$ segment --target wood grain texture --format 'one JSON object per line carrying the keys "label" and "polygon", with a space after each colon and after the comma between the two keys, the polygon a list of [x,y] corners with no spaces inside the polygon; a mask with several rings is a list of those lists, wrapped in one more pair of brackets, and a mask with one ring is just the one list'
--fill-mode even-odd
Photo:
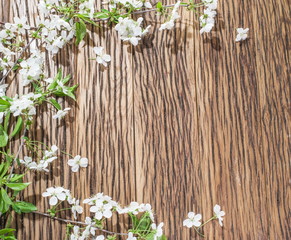
{"label": "wood grain texture", "polygon": [[[161,19],[153,14],[145,14],[146,23],[152,25],[151,34],[142,39],[142,44],[134,48],[118,40],[115,31],[109,28],[93,28],[86,40],[87,44],[78,48],[70,44],[48,64],[47,71],[53,76],[59,67],[63,67],[66,73],[72,73],[74,82],[79,84],[77,103],[63,101],[63,106],[72,106],[72,111],[64,123],[51,120],[51,112],[39,118],[33,134],[36,139],[58,145],[67,152],[89,157],[89,167],[74,175],[66,164],[67,156],[61,155],[53,170],[54,178],[47,175],[29,175],[35,182],[24,195],[43,210],[48,206],[47,201],[42,199],[40,195],[50,185],[61,185],[72,190],[77,197],[83,198],[102,191],[125,205],[132,200],[152,203],[158,221],[164,221],[166,234],[171,239],[200,239],[194,231],[182,227],[182,222],[189,211],[201,212],[204,219],[211,216],[213,207],[217,202],[226,211],[223,229],[215,221],[204,228],[206,239],[259,239],[291,239],[290,218],[291,197],[290,192],[290,33],[291,14],[290,2],[283,0],[260,1],[256,0],[237,0],[225,2],[219,1],[218,20],[214,31],[208,35],[200,36],[197,19],[193,14],[183,10],[182,18],[178,21],[173,31],[160,32],[158,28]],[[18,239],[63,239],[65,233],[64,224],[34,215],[25,215],[17,218]],[[12,21],[13,17],[26,15],[33,25],[37,14],[36,1],[17,0],[13,1],[1,0],[0,21]],[[103,68],[88,59],[94,56],[92,47],[102,45],[113,58],[109,68]],[[249,39],[241,43],[234,43],[236,27],[250,27]],[[107,226],[113,230],[123,232],[123,225],[115,218]],[[18,81],[11,76],[11,93],[19,90]],[[165,4],[174,3],[169,0]]]}

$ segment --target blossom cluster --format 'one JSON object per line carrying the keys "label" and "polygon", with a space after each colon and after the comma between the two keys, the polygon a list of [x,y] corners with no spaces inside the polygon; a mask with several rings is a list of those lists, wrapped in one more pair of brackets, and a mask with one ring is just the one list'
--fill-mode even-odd
{"label": "blossom cluster", "polygon": [[27,59],[22,61],[20,64],[21,69],[20,69],[19,73],[22,79],[22,82],[23,86],[26,86],[33,81],[38,80],[41,76],[43,73],[43,69],[44,59],[41,53],[38,49],[32,49],[32,53],[30,57]]}
{"label": "blossom cluster", "polygon": [[73,215],[76,220],[77,218],[77,213],[80,214],[84,213],[83,212],[83,207],[79,205],[79,203],[80,201],[73,197],[72,196],[69,190],[62,187],[48,187],[45,192],[42,193],[42,196],[45,197],[49,197],[49,204],[52,206],[56,206],[60,200],[61,202],[67,200],[67,202],[70,206],[71,204],[71,210]]}
{"label": "blossom cluster", "polygon": [[30,27],[27,23],[27,18],[25,17],[17,18],[19,17],[14,17],[14,23],[6,23],[4,26],[4,30],[3,28],[0,32],[0,71],[4,74],[6,74],[9,68],[13,67],[14,63],[13,59],[17,52],[19,52],[22,50],[22,46],[24,42],[24,38],[21,35],[26,33],[26,31],[30,29]]}
{"label": "blossom cluster", "polygon": [[205,4],[206,9],[204,9],[204,13],[201,17],[200,15],[200,25],[201,27],[200,32],[201,34],[205,32],[210,32],[214,26],[215,22],[216,11],[217,7],[217,0],[203,0],[204,6]]}
{"label": "blossom cluster", "polygon": [[168,20],[164,23],[163,23],[159,29],[159,30],[163,30],[167,29],[169,30],[173,28],[175,24],[175,20],[181,17],[179,16],[178,11],[178,10],[181,2],[179,0],[174,6],[171,14]]}
{"label": "blossom cluster", "polygon": [[42,158],[38,163],[32,160],[32,158],[28,156],[25,156],[23,160],[20,160],[21,165],[22,164],[29,169],[32,170],[42,171],[49,172],[49,171],[47,168],[49,165],[51,163],[58,158],[56,156],[58,149],[59,148],[55,145],[52,145],[50,150],[45,150],[44,154]]}
{"label": "blossom cluster", "polygon": [[42,28],[40,34],[47,50],[53,54],[55,54],[68,42],[75,36],[75,31],[73,19],[69,20],[71,21],[66,21],[62,18],[60,16],[51,14],[46,18],[42,20],[39,17],[38,21],[38,25],[42,26]]}
{"label": "blossom cluster", "polygon": [[144,36],[149,30],[150,26],[151,25],[147,26],[144,30],[141,26],[143,19],[142,17],[138,18],[137,21],[134,20],[128,17],[124,18],[120,17],[118,21],[118,23],[115,27],[115,30],[117,30],[121,40],[125,41],[129,41],[132,45],[136,46],[143,35]]}
{"label": "blossom cluster", "polygon": [[14,116],[26,115],[26,116],[30,117],[36,114],[36,110],[35,106],[38,100],[42,95],[40,94],[34,94],[32,91],[31,93],[25,94],[21,96],[15,95],[15,96],[10,102],[11,105],[9,109],[13,115]]}

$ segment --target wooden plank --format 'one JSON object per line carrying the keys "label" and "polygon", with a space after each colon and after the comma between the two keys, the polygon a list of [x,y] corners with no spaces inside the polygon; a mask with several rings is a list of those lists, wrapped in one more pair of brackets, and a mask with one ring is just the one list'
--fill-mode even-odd
{"label": "wooden plank", "polygon": [[[227,4],[219,3],[220,20],[215,32],[211,35],[211,40],[203,36],[203,43],[199,46],[200,54],[196,69],[200,69],[200,76],[197,84],[199,131],[199,139],[202,180],[203,215],[210,214],[209,207],[219,203],[226,212],[225,225],[223,230],[219,229],[216,223],[205,227],[205,233],[209,239],[287,239],[287,218],[286,207],[280,211],[280,216],[272,214],[281,204],[269,200],[270,196],[275,195],[269,185],[269,172],[275,171],[280,175],[277,179],[284,190],[281,196],[286,194],[288,182],[278,180],[287,178],[287,167],[288,159],[287,154],[281,157],[282,165],[286,167],[286,172],[281,171],[277,172],[268,162],[269,146],[263,143],[269,138],[263,132],[261,95],[265,80],[261,74],[262,69],[266,68],[265,61],[262,61],[257,44],[267,38],[271,39],[271,33],[266,33],[262,30],[262,22],[256,19],[269,19],[275,7],[266,3],[268,9],[266,14],[262,14],[260,10],[261,3],[256,3],[248,1],[231,1]],[[235,43],[235,27],[250,27],[250,39],[242,43]],[[272,48],[265,46],[260,50],[271,56]],[[276,151],[281,148],[286,153],[287,147],[282,140]],[[280,14],[277,20],[273,23],[275,27],[279,23]],[[264,30],[270,26],[266,24]],[[285,66],[286,62],[279,62]],[[272,231],[269,229],[272,224]],[[269,63],[273,62],[269,58]],[[282,130],[278,130],[282,135]]]}
{"label": "wooden plank", "polygon": [[[201,172],[199,159],[197,114],[195,80],[194,58],[196,46],[193,40],[195,38],[193,24],[194,14],[183,9],[179,11],[183,16],[177,23],[174,29],[170,31],[159,31],[161,18],[157,17],[153,14],[144,15],[146,21],[145,26],[151,24],[151,35],[145,37],[140,46],[134,48],[133,56],[134,90],[135,145],[136,171],[136,185],[139,202],[148,202],[152,204],[156,212],[158,222],[164,221],[166,235],[173,239],[193,239],[195,235],[192,231],[183,228],[182,223],[189,211],[199,212],[201,205],[200,190],[200,182]],[[169,5],[175,1],[169,2],[162,2]]]}
{"label": "wooden plank", "polygon": [[[133,132],[132,123],[133,119],[132,100],[133,96],[131,74],[131,56],[128,52],[128,46],[123,46],[114,29],[108,29],[106,23],[101,27],[92,27],[89,35],[86,39],[87,44],[78,48],[71,44],[64,48],[59,54],[54,57],[54,62],[48,59],[52,56],[47,56],[49,73],[54,76],[58,68],[62,68],[65,74],[71,73],[74,84],[79,84],[76,104],[72,101],[63,101],[63,107],[72,107],[69,115],[64,122],[58,122],[52,119],[52,114],[47,114],[43,117],[38,117],[33,134],[33,138],[50,144],[56,144],[64,151],[73,155],[79,154],[89,159],[89,167],[79,173],[72,173],[67,163],[68,157],[60,153],[59,160],[54,163],[54,168],[49,175],[41,174],[30,174],[27,179],[33,178],[34,182],[24,194],[26,200],[30,200],[38,206],[40,211],[45,211],[49,207],[47,199],[41,198],[41,193],[49,186],[59,185],[72,190],[72,194],[79,198],[84,199],[100,191],[111,196],[116,200],[125,205],[135,199],[135,164],[133,156]],[[30,214],[19,217],[17,222],[18,234],[18,239],[63,239],[65,235],[65,225],[45,218]],[[37,0],[26,2],[19,0],[11,2],[9,8],[11,12],[9,19],[11,23],[14,16],[21,16],[29,14],[30,23],[35,26],[36,4]],[[88,58],[96,57],[93,50],[93,46],[103,46],[106,52],[112,56],[110,67],[104,68]],[[117,219],[113,217],[113,221],[108,223],[108,228],[121,233],[121,226],[116,225]],[[68,218],[64,213],[61,217]],[[14,93],[18,90],[13,87]]]}
{"label": "wooden plank", "polygon": [[260,12],[253,10],[253,15],[254,29],[262,28],[261,34],[254,34],[254,40],[256,47],[256,60],[257,64],[256,75],[258,82],[260,105],[262,133],[262,146],[261,146],[263,158],[262,167],[262,172],[264,176],[263,183],[266,187],[267,197],[267,203],[265,207],[268,211],[269,227],[266,232],[262,233],[270,239],[290,239],[291,235],[290,222],[291,197],[290,194],[290,177],[291,173],[290,168],[290,129],[291,125],[290,112],[291,108],[290,101],[291,92],[290,91],[290,47],[288,48],[290,37],[291,28],[290,19],[291,13],[290,4],[287,8],[286,1],[269,1],[268,5],[260,5],[260,1],[255,1],[257,8],[260,6]]}

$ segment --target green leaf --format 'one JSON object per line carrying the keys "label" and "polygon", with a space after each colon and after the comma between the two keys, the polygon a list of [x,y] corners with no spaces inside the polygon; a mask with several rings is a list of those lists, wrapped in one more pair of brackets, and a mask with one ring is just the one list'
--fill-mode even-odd
{"label": "green leaf", "polygon": [[7,145],[8,141],[8,135],[4,129],[2,125],[0,125],[0,147],[5,147]]}
{"label": "green leaf", "polygon": [[86,34],[86,25],[83,20],[79,19],[79,20],[80,21],[75,23],[76,31],[76,45],[78,45],[84,38]]}
{"label": "green leaf", "polygon": [[107,12],[103,11],[104,12],[98,12],[94,13],[93,17],[94,15],[94,18],[102,19],[110,17],[109,16]]}
{"label": "green leaf", "polygon": [[154,238],[155,234],[153,233],[148,234],[145,238],[147,240],[154,240]]}
{"label": "green leaf", "polygon": [[62,81],[64,84],[68,82],[71,78],[71,75],[70,74],[66,76]]}
{"label": "green leaf", "polygon": [[6,183],[5,185],[11,189],[16,191],[20,191],[26,188],[30,183]]}
{"label": "green leaf", "polygon": [[89,23],[95,26],[99,26],[92,20],[91,20],[88,14],[77,14],[76,17],[77,17],[85,22]]}
{"label": "green leaf", "polygon": [[10,107],[10,103],[9,102],[2,99],[0,99],[0,112],[3,112]]}
{"label": "green leaf", "polygon": [[34,204],[22,201],[18,202],[15,202],[13,205],[13,210],[15,207],[18,211],[19,209],[21,213],[29,213],[33,211],[36,211],[37,209],[37,208]]}
{"label": "green leaf", "polygon": [[10,178],[10,182],[14,183],[18,181],[18,180],[22,180],[22,177],[25,175],[23,174],[12,174],[14,175]]}
{"label": "green leaf", "polygon": [[55,89],[58,84],[57,83],[58,80],[61,80],[62,76],[62,71],[63,70],[59,69],[56,76],[53,81],[48,87],[49,90]]}
{"label": "green leaf", "polygon": [[56,100],[52,98],[52,99],[49,100],[49,101],[57,110],[61,110],[61,106],[60,105]]}
{"label": "green leaf", "polygon": [[167,237],[164,235],[162,235],[162,236],[157,239],[159,240],[167,240]]}
{"label": "green leaf", "polygon": [[6,203],[10,205],[12,204],[12,202],[7,193],[3,188],[1,188],[1,192],[2,200]]}
{"label": "green leaf", "polygon": [[2,235],[12,232],[17,231],[15,229],[9,228],[5,228],[0,230],[0,235]]}
{"label": "green leaf", "polygon": [[2,178],[7,172],[9,168],[10,164],[9,162],[4,162],[6,163],[2,163],[0,166],[0,178]]}
{"label": "green leaf", "polygon": [[9,139],[10,139],[12,138],[20,132],[23,126],[23,121],[21,116],[19,116],[17,120],[17,122],[12,133],[10,134]]}
{"label": "green leaf", "polygon": [[11,113],[10,112],[6,113],[6,114],[4,122],[4,131],[7,132],[9,124],[10,117]]}
{"label": "green leaf", "polygon": [[157,10],[158,9],[162,9],[163,7],[162,3],[160,2],[159,1],[156,5]]}

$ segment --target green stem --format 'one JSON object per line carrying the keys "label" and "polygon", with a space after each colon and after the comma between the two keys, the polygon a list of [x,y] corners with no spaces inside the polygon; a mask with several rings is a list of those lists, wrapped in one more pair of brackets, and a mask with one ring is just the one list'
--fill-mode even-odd
{"label": "green stem", "polygon": [[56,210],[55,213],[67,210],[70,210],[72,208],[62,208],[64,209]]}
{"label": "green stem", "polygon": [[201,233],[199,231],[195,226],[194,228],[198,235],[204,238],[205,236]]}
{"label": "green stem", "polygon": [[217,218],[215,217],[217,216],[214,216],[212,217],[205,222],[201,225],[197,228],[199,229],[211,221]]}

